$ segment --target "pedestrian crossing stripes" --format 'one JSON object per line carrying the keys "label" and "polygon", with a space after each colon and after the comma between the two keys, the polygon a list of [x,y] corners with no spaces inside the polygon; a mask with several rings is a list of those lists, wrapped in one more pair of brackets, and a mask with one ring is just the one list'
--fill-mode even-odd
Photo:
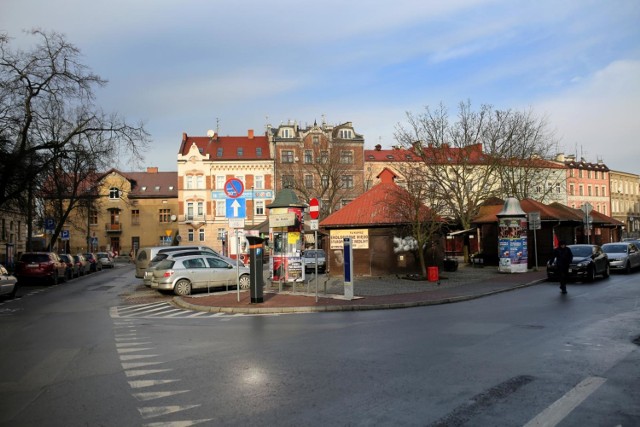
{"label": "pedestrian crossing stripes", "polygon": [[229,320],[235,317],[262,316],[268,315],[271,316],[278,314],[255,314],[233,313],[215,313],[200,311],[195,311],[179,308],[167,302],[157,302],[153,303],[121,306],[112,307],[110,313],[112,318],[163,318],[182,319],[205,318],[217,318],[221,320]]}

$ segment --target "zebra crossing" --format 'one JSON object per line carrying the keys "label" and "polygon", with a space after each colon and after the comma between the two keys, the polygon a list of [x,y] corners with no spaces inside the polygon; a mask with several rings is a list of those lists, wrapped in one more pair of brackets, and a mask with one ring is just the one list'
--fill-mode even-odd
{"label": "zebra crossing", "polygon": [[112,318],[169,318],[182,319],[205,318],[216,318],[222,320],[229,320],[235,317],[259,316],[272,315],[277,314],[256,314],[209,312],[195,311],[179,308],[167,302],[156,302],[144,304],[130,305],[112,307],[110,313]]}

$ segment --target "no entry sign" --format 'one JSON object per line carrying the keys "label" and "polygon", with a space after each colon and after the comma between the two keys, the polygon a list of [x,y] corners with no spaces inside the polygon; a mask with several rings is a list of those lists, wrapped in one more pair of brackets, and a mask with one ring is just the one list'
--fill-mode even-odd
{"label": "no entry sign", "polygon": [[319,202],[317,198],[311,198],[309,202],[309,214],[311,219],[318,219],[320,210],[319,207]]}

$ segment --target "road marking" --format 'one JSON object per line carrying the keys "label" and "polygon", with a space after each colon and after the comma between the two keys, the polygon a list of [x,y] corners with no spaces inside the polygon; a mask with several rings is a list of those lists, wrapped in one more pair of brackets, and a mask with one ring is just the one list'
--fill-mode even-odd
{"label": "road marking", "polygon": [[147,407],[142,407],[138,409],[144,419],[152,418],[168,414],[186,410],[194,408],[201,405],[169,405],[171,406]]}
{"label": "road marking", "polygon": [[558,424],[571,412],[602,385],[607,379],[599,377],[588,377],[547,408],[526,424],[524,427],[536,427],[541,426],[548,427],[552,427]]}
{"label": "road marking", "polygon": [[121,348],[117,349],[117,352],[120,354],[127,353],[136,352],[140,351],[153,350],[152,346],[147,348]]}
{"label": "road marking", "polygon": [[122,362],[121,364],[124,370],[125,369],[135,369],[145,367],[152,366],[165,363],[166,362],[152,362],[126,363]]}
{"label": "road marking", "polygon": [[144,424],[144,427],[188,427],[193,426],[198,424],[210,422],[213,419],[203,419],[199,420],[178,421],[168,422],[164,422],[152,423]]}
{"label": "road marking", "polygon": [[158,373],[167,372],[173,370],[171,369],[151,369],[147,370],[125,370],[125,375],[128,377],[132,377],[148,375]]}
{"label": "road marking", "polygon": [[129,381],[129,384],[131,388],[142,388],[154,386],[167,384],[175,382],[180,381],[179,379],[170,379],[168,380],[145,380]]}
{"label": "road marking", "polygon": [[171,396],[179,394],[184,393],[190,392],[190,390],[174,390],[176,391],[154,392],[147,392],[133,393],[132,395],[137,399],[141,401],[145,401],[157,399]]}

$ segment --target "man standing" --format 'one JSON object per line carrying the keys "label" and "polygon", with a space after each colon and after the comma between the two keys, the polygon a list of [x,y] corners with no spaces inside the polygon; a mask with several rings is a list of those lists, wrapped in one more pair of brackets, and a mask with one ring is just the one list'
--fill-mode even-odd
{"label": "man standing", "polygon": [[573,258],[572,252],[570,248],[566,246],[566,242],[563,240],[561,240],[558,247],[554,251],[555,262],[557,270],[559,275],[561,292],[565,294],[567,293],[566,286],[568,275],[568,271]]}

